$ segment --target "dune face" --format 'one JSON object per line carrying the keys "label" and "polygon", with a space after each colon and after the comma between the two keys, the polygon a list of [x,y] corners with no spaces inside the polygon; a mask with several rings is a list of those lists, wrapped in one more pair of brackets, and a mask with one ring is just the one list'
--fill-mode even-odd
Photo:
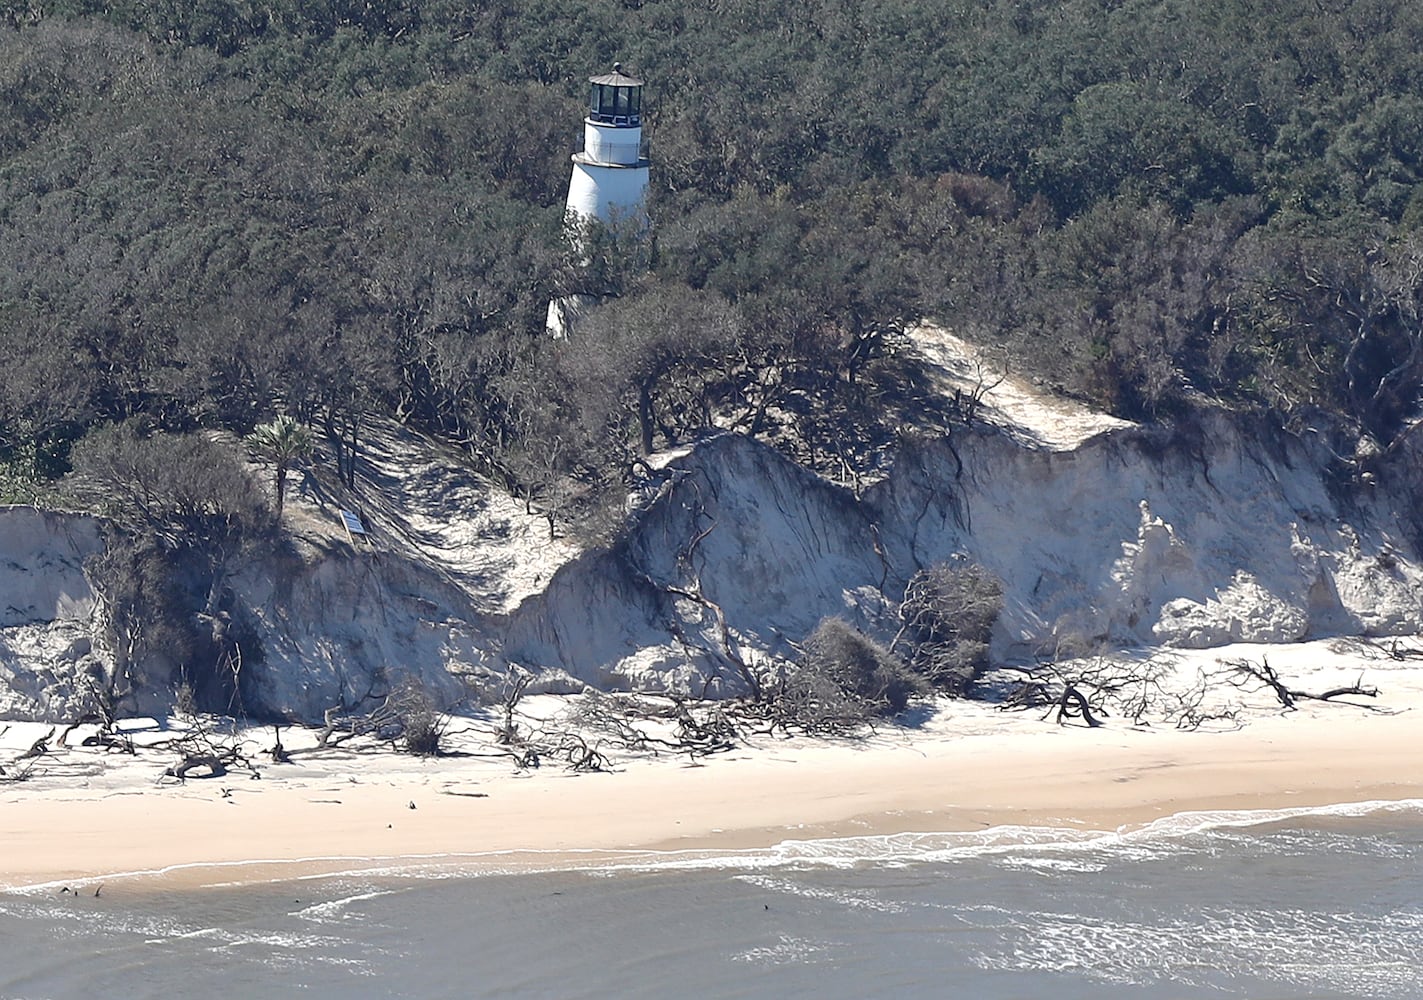
{"label": "dune face", "polygon": [[97,521],[87,516],[44,512],[31,507],[0,508],[0,718],[44,718],[64,716],[83,695],[83,677],[106,670],[102,650],[95,648],[96,596],[83,571],[84,561],[103,549]]}
{"label": "dune face", "polygon": [[[965,555],[1002,579],[1007,603],[994,644],[1000,657],[1050,651],[1057,637],[1073,633],[1121,646],[1149,644],[1201,648],[1232,642],[1285,642],[1326,634],[1390,635],[1417,632],[1423,607],[1416,553],[1404,542],[1413,528],[1394,512],[1411,509],[1405,495],[1386,492],[1340,501],[1328,490],[1325,465],[1302,442],[1252,435],[1222,416],[1183,442],[1162,432],[1128,427],[1092,437],[1069,450],[1036,449],[989,427],[903,449],[886,477],[857,498],[794,467],[769,448],[733,435],[715,439],[670,464],[675,484],[651,506],[618,559],[588,558],[564,566],[546,593],[530,598],[513,618],[506,652],[523,663],[557,662],[572,674],[598,684],[655,685],[669,663],[687,660],[666,634],[690,637],[709,676],[727,676],[715,613],[675,594],[691,589],[719,608],[736,643],[747,650],[783,654],[824,615],[846,615],[867,631],[893,635],[895,606],[910,576],[920,568]],[[599,622],[616,621],[622,634],[597,629]]]}
{"label": "dune face", "polygon": [[[606,689],[731,694],[742,688],[738,659],[786,655],[824,616],[841,615],[871,634],[892,637],[905,584],[920,568],[963,557],[978,563],[1001,579],[1006,604],[992,642],[996,658],[1031,659],[1073,635],[1105,648],[1147,645],[1203,649],[1233,642],[1278,643],[1330,635],[1412,635],[1423,625],[1423,586],[1411,455],[1397,455],[1374,476],[1341,478],[1339,458],[1314,435],[1295,436],[1246,418],[1212,410],[1172,429],[1139,426],[1099,414],[1011,378],[1000,378],[982,395],[974,423],[949,435],[909,437],[857,493],[793,464],[770,446],[729,432],[660,458],[632,499],[635,526],[612,550],[581,550],[566,534],[550,539],[545,521],[468,473],[430,442],[393,426],[372,436],[361,485],[374,542],[348,544],[333,500],[305,486],[293,490],[286,524],[292,544],[286,552],[254,555],[228,579],[223,608],[245,633],[242,698],[249,712],[316,721],[331,705],[351,706],[409,675],[449,705],[517,665],[536,675],[535,691]],[[87,676],[103,676],[114,664],[98,603],[82,566],[104,543],[93,517],[13,507],[0,512],[0,716],[64,720],[85,708]],[[947,391],[984,382],[968,347],[939,331],[923,330],[916,342]],[[174,665],[159,660],[134,666],[135,699],[154,712],[170,701]]]}

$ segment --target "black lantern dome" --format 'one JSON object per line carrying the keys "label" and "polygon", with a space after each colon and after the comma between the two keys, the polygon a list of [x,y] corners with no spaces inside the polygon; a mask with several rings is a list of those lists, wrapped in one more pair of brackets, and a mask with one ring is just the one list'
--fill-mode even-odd
{"label": "black lantern dome", "polygon": [[623,73],[621,63],[614,63],[612,73],[590,77],[590,95],[588,119],[595,123],[617,127],[641,127],[641,95],[643,81]]}

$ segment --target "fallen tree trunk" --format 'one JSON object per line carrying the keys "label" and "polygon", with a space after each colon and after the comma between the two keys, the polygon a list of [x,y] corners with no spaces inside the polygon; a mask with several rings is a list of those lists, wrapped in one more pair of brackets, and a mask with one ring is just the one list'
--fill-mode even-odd
{"label": "fallen tree trunk", "polygon": [[[185,780],[190,776],[197,778],[207,778],[224,776],[227,772],[226,761],[214,754],[195,754],[187,757],[180,764],[167,768],[164,772],[164,776],[174,777],[180,780]],[[190,774],[193,770],[204,767],[208,768],[209,772],[205,774]]]}
{"label": "fallen tree trunk", "polygon": [[[1226,665],[1242,680],[1254,679],[1272,690],[1283,707],[1291,711],[1297,709],[1298,700],[1328,701],[1348,695],[1376,698],[1379,692],[1377,687],[1362,687],[1362,677],[1352,685],[1340,686],[1321,693],[1314,693],[1289,687],[1263,656],[1258,665],[1245,659],[1227,661]],[[1373,706],[1355,706],[1369,709]]]}
{"label": "fallen tree trunk", "polygon": [[49,753],[49,740],[53,738],[55,734],[56,729],[52,726],[46,735],[36,740],[27,751],[19,756],[17,760],[21,761],[27,759],[36,758],[45,754]]}
{"label": "fallen tree trunk", "polygon": [[1100,727],[1103,723],[1093,715],[1087,699],[1076,687],[1067,683],[1058,702],[1056,721],[1059,725],[1064,725],[1068,719],[1080,717],[1092,728]]}

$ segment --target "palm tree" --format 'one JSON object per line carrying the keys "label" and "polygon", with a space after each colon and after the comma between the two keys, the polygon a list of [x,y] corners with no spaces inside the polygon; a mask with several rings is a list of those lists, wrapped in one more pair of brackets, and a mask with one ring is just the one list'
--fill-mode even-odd
{"label": "palm tree", "polygon": [[311,432],[290,415],[279,414],[271,422],[257,426],[252,433],[245,438],[245,443],[256,455],[275,464],[276,517],[280,519],[284,507],[285,476],[294,461],[309,454],[312,448]]}

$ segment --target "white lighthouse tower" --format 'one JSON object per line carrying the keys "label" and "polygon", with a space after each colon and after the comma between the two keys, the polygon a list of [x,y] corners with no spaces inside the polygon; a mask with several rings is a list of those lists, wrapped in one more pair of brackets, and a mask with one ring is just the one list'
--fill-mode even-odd
{"label": "white lighthouse tower", "polygon": [[[580,227],[594,221],[622,232],[639,231],[647,227],[646,196],[649,180],[649,162],[643,142],[642,123],[642,81],[624,73],[621,63],[614,63],[612,73],[589,77],[590,97],[584,124],[584,149],[572,157],[573,165],[565,211],[568,224]],[[587,302],[576,296],[550,302],[547,325],[551,332],[562,336]]]}

